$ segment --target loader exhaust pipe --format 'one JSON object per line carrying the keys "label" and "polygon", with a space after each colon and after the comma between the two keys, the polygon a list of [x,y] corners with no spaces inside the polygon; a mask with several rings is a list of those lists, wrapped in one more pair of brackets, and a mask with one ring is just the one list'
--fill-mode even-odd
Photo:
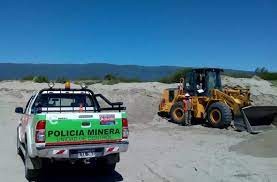
{"label": "loader exhaust pipe", "polygon": [[273,124],[277,126],[277,106],[248,106],[241,109],[241,115],[236,117],[234,123],[236,128],[241,131],[247,131],[250,133],[255,134],[260,132],[262,132],[258,130],[261,129],[267,128]]}

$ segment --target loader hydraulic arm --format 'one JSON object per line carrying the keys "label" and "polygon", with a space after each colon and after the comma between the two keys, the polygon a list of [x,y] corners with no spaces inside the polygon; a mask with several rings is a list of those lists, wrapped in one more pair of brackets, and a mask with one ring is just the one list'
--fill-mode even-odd
{"label": "loader hydraulic arm", "polygon": [[220,100],[228,105],[235,115],[236,114],[240,112],[240,110],[241,100],[233,97],[233,96],[227,94],[217,89],[213,89],[211,92],[212,94],[212,98],[216,100]]}

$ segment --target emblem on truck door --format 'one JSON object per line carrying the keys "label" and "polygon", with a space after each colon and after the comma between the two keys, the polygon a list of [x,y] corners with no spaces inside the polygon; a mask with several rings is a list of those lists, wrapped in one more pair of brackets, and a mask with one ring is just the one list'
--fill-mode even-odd
{"label": "emblem on truck door", "polygon": [[56,120],[49,120],[50,123],[54,125],[59,123],[58,122],[57,120]]}

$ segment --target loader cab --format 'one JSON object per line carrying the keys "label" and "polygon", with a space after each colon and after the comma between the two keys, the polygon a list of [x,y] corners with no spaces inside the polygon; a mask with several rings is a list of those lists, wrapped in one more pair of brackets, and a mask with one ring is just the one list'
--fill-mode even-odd
{"label": "loader cab", "polygon": [[193,96],[210,96],[211,90],[213,89],[217,89],[222,90],[221,78],[220,73],[224,71],[222,69],[214,68],[204,68],[202,69],[194,69],[186,74],[185,79],[184,90]]}

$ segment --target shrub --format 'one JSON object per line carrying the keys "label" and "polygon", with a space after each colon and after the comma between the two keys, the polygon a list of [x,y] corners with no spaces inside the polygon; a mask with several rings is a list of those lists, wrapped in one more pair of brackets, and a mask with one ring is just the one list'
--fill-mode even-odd
{"label": "shrub", "polygon": [[236,78],[252,78],[253,76],[254,75],[250,73],[236,72],[223,72],[223,76],[224,75]]}
{"label": "shrub", "polygon": [[267,73],[268,71],[268,69],[264,67],[258,67],[255,69],[255,73],[258,74],[263,73]]}
{"label": "shrub", "polygon": [[263,67],[259,67],[255,69],[255,74],[265,80],[277,80],[277,72],[269,72],[267,68]]}
{"label": "shrub", "polygon": [[106,80],[102,81],[102,84],[107,85],[113,85],[119,83],[120,83],[120,81],[115,79],[113,80]]}
{"label": "shrub", "polygon": [[34,78],[34,76],[30,75],[26,75],[28,76],[24,76],[21,80],[26,81],[32,81]]}
{"label": "shrub", "polygon": [[85,83],[87,85],[92,85],[97,83],[101,83],[103,81],[99,80],[78,80],[74,81],[74,84],[79,85],[81,85],[83,83]]}
{"label": "shrub", "polygon": [[186,73],[191,71],[191,68],[183,68],[185,69],[178,70],[172,74],[166,77],[160,79],[159,82],[166,83],[176,83],[180,82],[180,78],[184,78],[186,74]]}
{"label": "shrub", "polygon": [[98,77],[94,76],[89,76],[91,77],[80,77],[75,80],[102,80]]}
{"label": "shrub", "polygon": [[48,77],[46,76],[38,75],[40,76],[35,76],[33,79],[34,82],[39,83],[47,83],[48,81]]}
{"label": "shrub", "polygon": [[140,82],[142,81],[137,78],[133,78],[119,77],[115,76],[111,74],[107,74],[106,76],[105,74],[104,80],[101,82],[104,84],[111,85],[119,83],[129,83],[136,82]]}
{"label": "shrub", "polygon": [[138,82],[142,82],[140,79],[136,78],[131,78],[119,77],[116,79],[120,81],[119,82],[129,83]]}
{"label": "shrub", "polygon": [[113,75],[109,73],[110,74],[106,74],[104,77],[104,80],[116,80],[117,79],[116,76]]}
{"label": "shrub", "polygon": [[272,73],[274,72],[262,72],[264,73],[259,73],[258,76],[265,80],[277,80],[277,72]]}
{"label": "shrub", "polygon": [[69,82],[69,79],[65,77],[58,77],[55,82],[58,83],[63,83],[63,84],[67,82],[68,80]]}

